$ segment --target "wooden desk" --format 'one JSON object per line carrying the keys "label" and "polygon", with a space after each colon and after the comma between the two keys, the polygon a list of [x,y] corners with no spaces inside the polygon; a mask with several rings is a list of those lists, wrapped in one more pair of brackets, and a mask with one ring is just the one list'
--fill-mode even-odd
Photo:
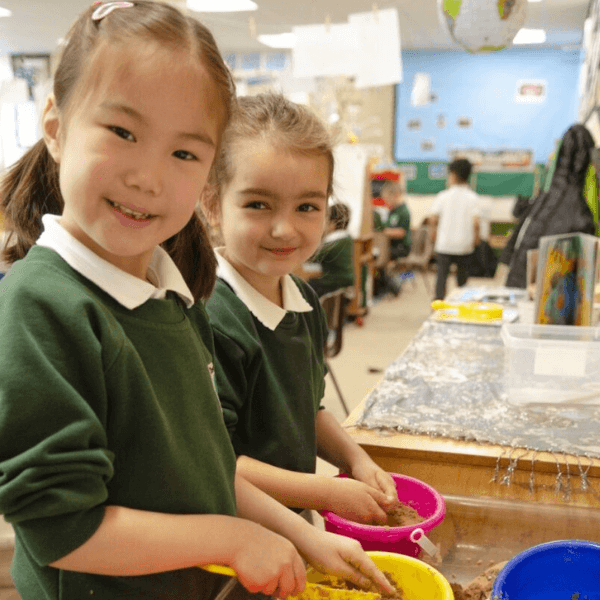
{"label": "wooden desk", "polygon": [[[370,299],[370,288],[372,276],[373,254],[372,250],[373,246],[373,238],[372,234],[353,239],[353,251],[354,255],[353,259],[354,267],[354,295],[347,308],[347,315],[354,317],[362,317],[367,313],[368,309],[367,304]],[[363,267],[366,267],[366,276],[365,276]]]}
{"label": "wooden desk", "polygon": [[[441,561],[421,555],[421,559],[432,563],[449,581],[466,585],[491,565],[509,560],[517,554],[538,544],[560,539],[582,539],[600,543],[600,460],[547,452],[536,452],[489,443],[481,443],[413,433],[401,433],[392,427],[394,420],[409,425],[413,422],[408,418],[415,406],[410,400],[409,373],[413,364],[420,365],[414,349],[421,350],[423,340],[418,333],[411,345],[386,371],[386,375],[343,423],[350,436],[385,470],[409,475],[429,484],[444,496],[446,509],[445,519],[427,535],[440,550]],[[385,410],[387,386],[404,385],[403,398],[394,411]],[[427,408],[441,408],[433,390],[429,406],[418,405],[429,419],[431,415]],[[458,403],[455,415],[459,415],[462,423],[463,414]],[[451,396],[449,401],[460,403],[461,396]],[[435,431],[434,424],[428,422],[427,429]],[[367,422],[370,427],[357,426]],[[479,420],[479,413],[475,408],[474,413]],[[491,373],[488,364],[487,378]]]}
{"label": "wooden desk", "polygon": [[[353,411],[344,424],[350,434],[384,470],[407,474],[427,482],[444,494],[473,496],[600,508],[600,459],[586,457],[585,447],[591,456],[599,456],[593,448],[595,425],[593,414],[563,422],[551,420],[552,411],[525,412],[511,411],[501,384],[504,347],[495,328],[444,324],[437,324],[432,316],[424,325],[400,357],[390,365],[372,393]],[[519,447],[521,444],[548,451],[534,451]],[[512,447],[501,445],[505,439],[512,440]],[[587,436],[593,440],[587,446],[581,443]],[[563,453],[563,448],[576,453],[580,456]]]}
{"label": "wooden desk", "polygon": [[[401,473],[415,477],[430,484],[443,494],[484,497],[556,504],[566,504],[600,508],[600,459],[579,459],[573,456],[557,455],[550,453],[537,453],[520,449],[512,450],[502,446],[459,441],[422,435],[381,432],[355,427],[354,423],[363,410],[363,402],[351,414],[344,424],[352,438],[364,448],[377,464],[387,471]],[[588,492],[582,489],[580,466],[587,475],[589,485]],[[559,468],[562,474],[560,480],[564,484],[558,495],[556,491]],[[509,486],[500,482],[512,472]],[[508,468],[512,463],[514,470]]]}

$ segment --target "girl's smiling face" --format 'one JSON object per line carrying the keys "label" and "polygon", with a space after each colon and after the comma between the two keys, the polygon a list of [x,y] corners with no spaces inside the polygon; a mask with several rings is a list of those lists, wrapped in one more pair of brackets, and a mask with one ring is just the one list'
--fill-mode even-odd
{"label": "girl's smiling face", "polygon": [[321,241],[326,220],[330,164],[325,156],[292,152],[275,145],[267,138],[237,141],[232,153],[233,177],[223,188],[220,202],[219,224],[225,245],[224,256],[249,283],[265,296],[279,304],[279,284],[282,277],[298,268],[315,252]]}
{"label": "girl's smiling face", "polygon": [[104,68],[90,86],[74,99],[64,115],[50,99],[44,113],[44,134],[49,151],[59,166],[61,190],[65,205],[60,224],[77,239],[100,256],[126,272],[144,279],[149,260],[155,247],[181,230],[190,219],[203,191],[214,157],[222,120],[217,92],[206,70],[191,60],[188,54],[156,49],[152,52],[123,52],[123,47],[102,50],[95,63],[96,68]]}

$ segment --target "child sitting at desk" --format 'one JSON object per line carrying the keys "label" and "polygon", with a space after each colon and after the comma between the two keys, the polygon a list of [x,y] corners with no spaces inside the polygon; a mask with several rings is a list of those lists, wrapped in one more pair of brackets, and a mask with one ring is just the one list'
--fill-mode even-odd
{"label": "child sitting at desk", "polygon": [[387,235],[390,240],[390,259],[393,260],[402,257],[408,256],[411,246],[410,213],[404,199],[405,188],[402,183],[390,180],[385,182],[381,191],[382,196],[385,201],[391,208],[386,220],[383,225],[383,232]]}
{"label": "child sitting at desk", "polygon": [[[216,361],[216,382],[224,417],[237,454],[237,472],[286,506],[298,509],[331,510],[354,521],[385,524],[386,514],[398,504],[394,482],[343,429],[332,414],[321,406],[325,385],[324,348],[328,329],[318,297],[308,284],[291,274],[313,254],[321,242],[327,215],[327,202],[332,193],[334,160],[331,140],[325,127],[312,112],[275,94],[239,98],[237,111],[225,133],[220,168],[213,191],[204,198],[208,220],[220,227],[225,246],[215,249],[219,265],[217,285],[206,307],[214,330]],[[338,467],[353,478],[324,477],[315,475],[317,455]]]}
{"label": "child sitting at desk", "polygon": [[309,283],[319,296],[354,285],[353,241],[347,230],[350,219],[350,208],[344,203],[336,202],[329,206],[328,213],[327,234],[324,238],[321,247],[311,261],[320,265],[322,269],[322,273],[320,277],[309,279]]}

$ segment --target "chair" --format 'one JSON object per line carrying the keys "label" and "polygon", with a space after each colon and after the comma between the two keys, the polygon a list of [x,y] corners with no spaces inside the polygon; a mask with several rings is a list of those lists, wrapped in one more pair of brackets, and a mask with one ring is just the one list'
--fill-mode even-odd
{"label": "chair", "polygon": [[413,233],[410,253],[406,257],[402,257],[391,261],[389,266],[392,273],[412,272],[417,272],[421,273],[424,284],[428,293],[432,293],[428,278],[429,268],[429,264],[433,256],[434,246],[429,225],[422,225]]}
{"label": "chair", "polygon": [[374,259],[373,264],[373,268],[378,269],[386,267],[390,259],[390,238],[385,233],[378,231],[373,231],[372,248],[372,252]]}
{"label": "chair", "polygon": [[327,323],[329,330],[329,335],[326,342],[324,353],[324,360],[341,403],[346,415],[349,416],[349,410],[328,359],[332,358],[338,355],[342,348],[343,334],[343,328],[345,323],[346,313],[346,301],[353,293],[353,287],[344,288],[325,294],[319,298],[326,316]]}

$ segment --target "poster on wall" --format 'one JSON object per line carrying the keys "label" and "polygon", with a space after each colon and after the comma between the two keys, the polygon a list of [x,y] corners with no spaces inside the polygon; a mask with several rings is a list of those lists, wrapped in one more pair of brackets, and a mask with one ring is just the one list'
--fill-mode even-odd
{"label": "poster on wall", "polygon": [[447,178],[447,165],[443,163],[431,163],[428,168],[428,173],[429,179],[436,179],[441,180]]}
{"label": "poster on wall", "polygon": [[547,82],[543,80],[518,80],[516,85],[515,102],[530,104],[543,103],[546,98],[546,94]]}
{"label": "poster on wall", "polygon": [[533,170],[534,166],[533,155],[533,151],[529,149],[524,150],[516,149],[487,150],[475,148],[454,148],[449,151],[449,161],[461,158],[466,158],[472,163],[475,170],[482,171],[492,172]]}

